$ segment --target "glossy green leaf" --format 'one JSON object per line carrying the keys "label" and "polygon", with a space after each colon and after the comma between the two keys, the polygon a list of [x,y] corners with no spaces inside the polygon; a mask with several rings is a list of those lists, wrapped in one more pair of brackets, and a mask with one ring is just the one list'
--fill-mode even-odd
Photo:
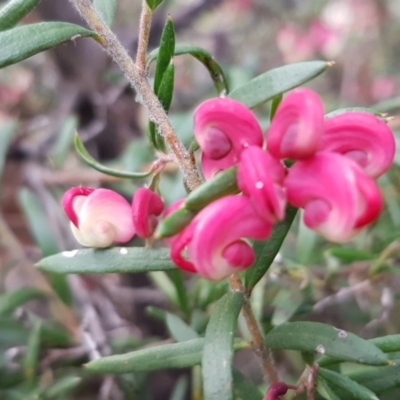
{"label": "glossy green leaf", "polygon": [[184,208],[180,208],[169,215],[159,223],[154,234],[156,238],[165,238],[170,237],[178,233],[186,227],[192,220],[196,214],[193,212]]}
{"label": "glossy green leaf", "polygon": [[379,400],[375,393],[366,387],[361,385],[348,377],[339,373],[327,369],[321,368],[318,371],[318,375],[328,382],[329,386],[333,389],[335,393],[338,393],[341,398],[345,398],[347,400]]}
{"label": "glossy green leaf", "polygon": [[264,395],[256,386],[256,385],[249,381],[244,376],[240,371],[233,367],[233,379],[234,391],[237,396],[242,400],[249,400],[247,399],[256,400],[263,400]]}
{"label": "glossy green leaf", "polygon": [[291,226],[297,212],[296,208],[289,206],[286,211],[285,219],[274,226],[271,236],[264,242],[256,241],[253,246],[256,255],[256,259],[253,265],[245,272],[245,285],[247,289],[251,291],[268,270],[277,255],[286,236]]}
{"label": "glossy green leaf", "polygon": [[[166,113],[168,113],[173,97],[175,69],[172,60],[171,61],[164,73],[157,93],[156,93]],[[150,132],[150,135],[153,136],[156,143],[156,149],[166,152],[166,147],[164,139],[161,135],[156,132]],[[154,122],[150,122],[149,130],[156,130]]]}
{"label": "glossy green leaf", "polygon": [[304,352],[315,352],[345,361],[351,361],[363,364],[376,365],[388,365],[388,356],[373,344],[349,332],[335,328],[329,325],[315,322],[299,321],[293,322],[285,323],[272,329],[265,338],[266,347],[273,349],[285,349],[296,350]]}
{"label": "glossy green leaf", "polygon": [[73,144],[76,129],[78,125],[78,119],[74,116],[68,116],[63,122],[59,131],[57,135],[56,141],[53,146],[50,153],[50,158],[53,165],[57,168],[61,168],[64,164],[64,163]]}
{"label": "glossy green leaf", "polygon": [[33,327],[28,339],[25,356],[23,362],[24,375],[26,380],[32,383],[36,373],[36,371],[40,347],[41,326],[40,322],[36,322]]}
{"label": "glossy green leaf", "polygon": [[17,122],[14,120],[10,120],[0,125],[0,183],[6,159],[6,156],[9,144],[12,136],[15,131],[17,126]]}
{"label": "glossy green leaf", "polygon": [[376,110],[371,108],[359,107],[350,107],[346,108],[343,108],[332,111],[325,115],[325,118],[331,118],[337,115],[342,114],[348,112],[363,112],[375,115],[376,116],[382,117],[383,115],[382,113]]}
{"label": "glossy green leaf", "polygon": [[270,70],[256,77],[247,83],[235,89],[229,93],[229,97],[239,101],[251,109],[279,95],[297,87],[316,77],[326,70],[332,63],[321,61],[307,61],[288,65]]}
{"label": "glossy green leaf", "polygon": [[147,4],[150,9],[150,10],[155,11],[157,7],[161,4],[163,0],[146,0],[146,2]]}
{"label": "glossy green leaf", "polygon": [[352,263],[356,261],[361,261],[372,260],[377,257],[377,256],[368,252],[355,249],[351,248],[339,247],[333,247],[326,251],[327,256],[332,256],[340,260],[343,264],[347,264]]}
{"label": "glossy green leaf", "polygon": [[204,339],[195,339],[183,342],[150,347],[121,355],[114,355],[89,362],[86,366],[88,370],[105,373],[120,374],[134,372],[140,372],[179,368],[185,368],[200,364],[204,345]]}
{"label": "glossy green leaf", "polygon": [[83,249],[67,251],[51,256],[45,258],[37,263],[37,267],[43,270],[65,274],[78,273],[92,274],[109,273],[132,273],[165,270],[172,270],[176,268],[172,262],[171,262],[168,249],[147,249],[143,247],[115,247],[107,249]]}
{"label": "glossy green leaf", "polygon": [[165,72],[170,64],[175,50],[175,34],[174,25],[171,18],[169,16],[165,25],[161,36],[160,43],[159,52],[157,60],[155,69],[154,82],[154,91],[157,95],[159,93],[159,89]]}
{"label": "glossy green leaf", "polygon": [[3,293],[0,297],[0,316],[6,316],[14,312],[18,307],[22,306],[28,302],[37,299],[42,298],[46,295],[43,292],[35,288],[26,287],[12,291]]}
{"label": "glossy green leaf", "polygon": [[168,330],[170,334],[177,342],[181,342],[185,341],[199,338],[199,335],[179,317],[170,313],[166,313],[166,323]]}
{"label": "glossy green leaf", "polygon": [[98,171],[108,175],[122,178],[135,179],[142,179],[148,177],[152,174],[152,170],[145,172],[132,172],[122,171],[110,168],[103,165],[99,163],[89,154],[80,138],[76,132],[74,140],[74,145],[77,152],[81,159],[88,165]]}
{"label": "glossy green leaf", "polygon": [[49,49],[62,43],[84,37],[92,37],[96,39],[97,35],[93,32],[78,25],[64,22],[42,22],[33,24],[24,25],[8,30],[0,32],[0,42],[2,46],[0,54],[0,69],[9,65],[17,63],[36,54]]}
{"label": "glossy green leaf", "polygon": [[228,292],[216,303],[212,311],[205,335],[205,343],[202,361],[202,370],[204,390],[204,395],[207,400],[233,400],[232,358],[234,351],[233,346],[233,342],[238,316],[242,306],[244,298],[242,293],[238,292]]}
{"label": "glossy green leaf", "polygon": [[[207,51],[199,47],[187,45],[175,45],[174,56],[185,55],[190,55],[196,59],[203,64],[208,71],[212,80],[217,91],[218,95],[220,95],[229,91],[228,83],[225,76],[222,68],[216,61],[212,55]],[[147,61],[148,67],[151,62],[157,59],[159,55],[159,47],[149,54]]]}
{"label": "glossy green leaf", "polygon": [[111,27],[114,21],[116,6],[116,0],[94,0],[93,3],[94,6],[98,12],[103,21],[110,27]]}
{"label": "glossy green leaf", "polygon": [[214,177],[201,185],[190,193],[184,203],[184,207],[189,210],[196,212],[199,211],[209,204],[218,199],[227,195],[239,193],[236,181],[237,169],[236,167],[232,167],[218,174]]}
{"label": "glossy green leaf", "polygon": [[348,374],[348,377],[378,394],[391,389],[400,387],[400,360],[395,360],[395,365],[391,366],[379,367],[369,367],[362,370],[358,371]]}
{"label": "glossy green leaf", "polygon": [[14,27],[21,20],[32,10],[33,10],[40,1],[41,0],[9,0],[5,5],[1,7],[0,12],[0,31],[7,30]]}

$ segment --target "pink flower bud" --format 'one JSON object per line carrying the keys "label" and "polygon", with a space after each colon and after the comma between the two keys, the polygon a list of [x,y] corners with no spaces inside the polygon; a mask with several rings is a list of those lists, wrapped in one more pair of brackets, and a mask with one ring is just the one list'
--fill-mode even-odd
{"label": "pink flower bud", "polygon": [[194,136],[202,151],[202,157],[201,161],[203,173],[206,179],[212,178],[215,174],[232,166],[238,163],[241,151],[250,145],[254,145],[261,146],[263,141],[262,131],[254,114],[244,105],[234,100],[227,98],[215,98],[206,101],[199,105],[195,112],[194,119]]}
{"label": "pink flower bud", "polygon": [[285,210],[286,200],[286,193],[284,188],[282,187],[285,176],[285,170],[282,164],[277,160],[257,146],[250,146],[242,152],[237,175],[237,181],[239,189],[247,196],[251,199],[254,208],[259,215],[271,223],[283,219]]}
{"label": "pink flower bud", "polygon": [[101,248],[109,247],[114,243],[125,243],[131,240],[135,233],[135,229],[132,221],[130,217],[131,213],[131,207],[127,200],[117,193],[111,190],[105,189],[79,188],[71,188],[63,195],[62,204],[65,212],[70,219],[72,232],[77,241],[83,246]]}
{"label": "pink flower bud", "polygon": [[[235,272],[248,268],[254,261],[253,249],[243,238],[262,240],[268,237],[272,228],[272,224],[265,221],[254,210],[249,199],[244,196],[227,196],[212,203],[202,210],[191,223],[171,244],[171,258],[179,267],[188,270],[192,268],[203,277],[210,280],[220,280]],[[182,253],[186,249],[188,257],[183,257]]]}
{"label": "pink flower bud", "polygon": [[157,217],[162,213],[164,206],[162,198],[152,190],[143,187],[137,190],[135,193],[132,206],[132,216],[137,235],[142,238],[147,238],[152,236],[158,222]]}
{"label": "pink flower bud", "polygon": [[288,201],[294,206],[304,208],[304,221],[307,226],[315,230],[327,239],[336,242],[341,242],[349,240],[364,226],[376,220],[382,208],[382,199],[378,188],[373,180],[366,176],[356,163],[340,155],[333,153],[318,153],[314,157],[301,161],[296,162],[290,169],[285,182],[287,190]]}
{"label": "pink flower bud", "polygon": [[282,382],[277,382],[275,383],[270,385],[265,396],[263,400],[279,400],[279,396],[282,395],[286,394],[289,389],[298,389],[294,386],[288,385],[286,383]]}
{"label": "pink flower bud", "polygon": [[395,143],[393,134],[389,127],[379,118],[371,114],[363,112],[346,112],[325,120],[325,130],[320,145],[319,150],[339,153],[354,160],[363,169],[366,174],[372,178],[377,178],[389,169],[394,157],[395,151]]}
{"label": "pink flower bud", "polygon": [[310,89],[301,88],[293,91],[286,96],[280,104],[272,121],[267,133],[267,147],[272,156],[279,159],[289,158],[290,159],[302,159],[311,156],[317,151],[323,131],[323,106],[318,95]]}

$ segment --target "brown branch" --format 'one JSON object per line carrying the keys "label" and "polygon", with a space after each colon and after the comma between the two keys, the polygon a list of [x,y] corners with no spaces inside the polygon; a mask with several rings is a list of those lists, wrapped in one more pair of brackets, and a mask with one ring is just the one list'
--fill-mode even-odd
{"label": "brown branch", "polygon": [[152,20],[152,12],[148,6],[146,0],[143,0],[142,9],[140,20],[138,46],[136,58],[136,64],[138,69],[143,73],[144,73],[146,69],[146,65],[147,49],[149,40],[151,24]]}

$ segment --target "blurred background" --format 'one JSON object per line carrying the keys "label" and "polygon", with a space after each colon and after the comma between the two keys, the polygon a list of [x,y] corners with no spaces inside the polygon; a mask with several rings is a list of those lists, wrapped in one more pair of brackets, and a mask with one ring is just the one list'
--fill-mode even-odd
{"label": "blurred background", "polygon": [[[96,42],[88,38],[67,43],[0,71],[0,395],[1,399],[27,399],[40,393],[40,398],[91,399],[198,399],[188,387],[196,381],[196,372],[161,372],[116,378],[86,373],[80,366],[95,356],[128,351],[150,343],[170,340],[160,310],[177,311],[169,295],[165,275],[78,277],[41,273],[33,264],[43,257],[76,247],[60,205],[60,196],[71,186],[111,187],[131,199],[134,190],[145,183],[125,181],[103,175],[83,165],[74,152],[72,142],[75,128],[92,155],[104,164],[133,171],[146,170],[154,155],[146,140],[147,112],[135,101],[135,93]],[[168,12],[174,21],[178,43],[201,46],[212,53],[225,70],[231,88],[238,87],[260,73],[285,64],[318,59],[334,61],[336,65],[307,85],[322,95],[327,113],[337,108],[355,106],[370,107],[393,118],[388,122],[398,138],[400,101],[400,5],[398,0],[321,0],[317,2],[296,0],[165,0],[154,16],[149,49],[157,47]],[[400,332],[400,280],[397,265],[400,252],[400,154],[396,154],[394,167],[379,182],[386,201],[386,210],[378,222],[348,245],[339,247],[323,241],[297,221],[268,277],[254,290],[256,313],[265,331],[285,321],[304,319],[329,323],[367,338]],[[208,73],[200,63],[188,56],[175,57],[175,91],[170,116],[178,134],[187,145],[191,141],[192,112],[201,101],[216,95]],[[141,1],[118,0],[114,30],[131,55],[135,54]],[[208,306],[225,291],[225,283],[213,284],[188,276],[185,284],[193,290],[191,303],[196,315],[190,322],[201,332],[206,323]],[[67,0],[43,0],[22,23],[57,20],[84,24]],[[161,192],[168,204],[186,194],[175,166],[168,166],[161,182]],[[295,354],[277,354],[280,376],[295,383],[304,366],[303,361]],[[257,384],[263,381],[258,363],[251,352],[243,351],[236,358],[237,367]],[[264,129],[268,124],[268,104],[255,110]],[[87,334],[94,346],[78,341],[79,332]],[[389,392],[384,399],[399,398]]]}

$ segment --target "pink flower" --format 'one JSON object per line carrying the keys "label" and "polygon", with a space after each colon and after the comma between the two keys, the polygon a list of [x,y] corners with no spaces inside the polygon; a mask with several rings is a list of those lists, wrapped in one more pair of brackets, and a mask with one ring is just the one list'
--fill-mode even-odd
{"label": "pink flower", "polygon": [[132,207],[132,213],[134,226],[135,226],[137,235],[142,238],[147,238],[152,236],[158,222],[157,217],[162,213],[164,206],[162,198],[152,190],[143,187],[137,190],[134,196]]}
{"label": "pink flower", "polygon": [[324,127],[324,133],[319,147],[319,151],[337,152],[355,161],[364,171],[369,176],[373,178],[377,178],[389,169],[393,161],[395,152],[395,142],[393,134],[384,121],[377,117],[371,114],[363,112],[346,112],[325,120]]}
{"label": "pink flower", "polygon": [[274,222],[278,220],[282,220],[284,216],[286,201],[286,195],[283,183],[285,176],[285,170],[282,164],[277,160],[257,146],[250,146],[242,152],[237,175],[237,183],[239,188],[245,195],[251,199],[254,208],[259,215],[270,222]]}
{"label": "pink flower", "polygon": [[206,101],[199,105],[195,112],[194,119],[194,136],[202,151],[202,156],[201,161],[203,173],[206,179],[212,178],[215,174],[232,166],[238,163],[240,155],[243,149],[251,145],[261,146],[263,141],[262,131],[254,114],[244,105],[234,100],[227,98],[214,98]]}
{"label": "pink flower", "polygon": [[285,384],[287,383],[281,382],[277,382],[275,383],[270,385],[265,396],[263,400],[279,400],[280,398],[279,396],[286,394],[289,389],[297,390],[297,387],[290,385]]}
{"label": "pink flower", "polygon": [[300,88],[289,93],[281,102],[272,121],[267,133],[267,147],[272,156],[279,159],[302,159],[313,155],[318,149],[322,134],[324,125],[323,112],[323,106],[319,97],[316,93],[311,90],[304,88]]}
{"label": "pink flower", "polygon": [[304,221],[307,226],[315,230],[327,239],[336,242],[341,242],[349,240],[363,227],[377,219],[382,208],[382,199],[378,188],[373,180],[366,176],[356,163],[338,154],[332,153],[318,153],[313,157],[297,162],[291,167],[285,180],[287,191],[288,201],[296,207],[304,208]]}
{"label": "pink flower", "polygon": [[[202,210],[195,218],[190,225],[174,238],[171,243],[171,259],[181,268],[187,270],[194,270],[203,277],[210,280],[220,280],[235,272],[245,269],[252,265],[255,257],[251,246],[243,238],[262,240],[268,238],[273,225],[265,221],[255,212],[249,199],[244,196],[227,196],[212,203]],[[181,255],[186,248],[187,257]]]}
{"label": "pink flower", "polygon": [[131,217],[131,207],[127,200],[117,193],[111,190],[105,189],[81,188],[70,188],[64,195],[62,199],[62,203],[64,210],[71,222],[71,227],[73,234],[78,242],[83,246],[101,248],[108,247],[115,243],[125,243],[131,240],[135,233],[135,229]]}

